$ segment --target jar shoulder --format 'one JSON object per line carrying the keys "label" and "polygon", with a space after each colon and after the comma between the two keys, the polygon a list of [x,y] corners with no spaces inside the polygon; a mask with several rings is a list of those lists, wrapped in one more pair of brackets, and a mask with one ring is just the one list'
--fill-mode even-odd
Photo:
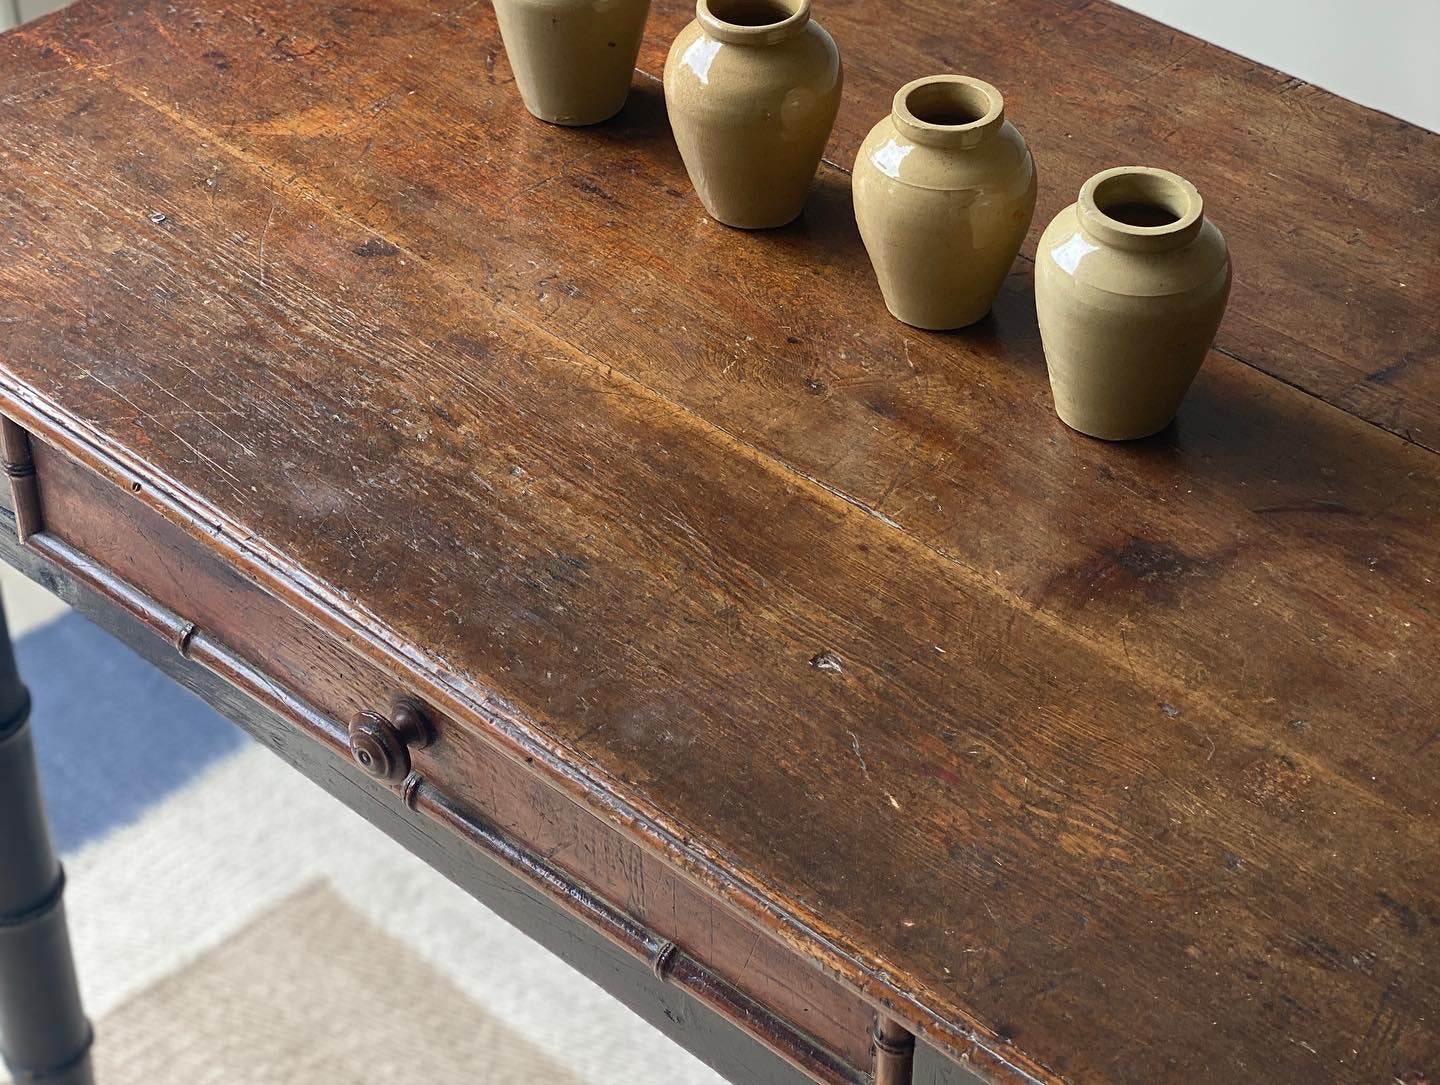
{"label": "jar shoulder", "polygon": [[708,37],[697,20],[687,25],[673,42],[665,64],[664,80],[667,96],[704,94],[708,100],[739,99],[775,95],[782,96],[799,87],[818,95],[838,97],[844,74],[838,46],[826,30],[812,19],[798,34],[782,42],[761,46],[739,45]]}
{"label": "jar shoulder", "polygon": [[1162,296],[1228,288],[1231,272],[1229,252],[1221,230],[1206,218],[1194,240],[1178,249],[1161,252],[1139,252],[1102,245],[1080,229],[1077,206],[1073,204],[1059,212],[1041,235],[1036,254],[1036,276],[1049,282],[1068,280],[1079,286],[1130,296]]}
{"label": "jar shoulder", "polygon": [[1002,190],[1019,193],[1035,190],[1036,168],[1027,144],[1017,129],[1007,120],[991,138],[974,147],[962,149],[945,149],[920,144],[906,138],[888,115],[874,126],[861,145],[855,163],[856,182],[893,184],[903,188],[949,192],[968,190]]}

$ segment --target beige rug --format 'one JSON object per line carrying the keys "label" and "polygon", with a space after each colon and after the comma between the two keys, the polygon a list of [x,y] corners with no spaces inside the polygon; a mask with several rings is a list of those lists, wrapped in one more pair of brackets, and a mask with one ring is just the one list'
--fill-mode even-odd
{"label": "beige rug", "polygon": [[263,750],[250,745],[214,764],[130,823],[66,855],[67,907],[83,992],[97,1032],[95,1058],[99,1085],[532,1085],[719,1085],[719,1077],[638,1017]]}
{"label": "beige rug", "polygon": [[[398,1082],[581,1085],[581,1081],[473,1003],[459,988],[392,936],[370,923],[327,886],[317,884],[294,895],[185,967],[135,995],[97,1023],[96,1070],[103,1085],[233,1085],[244,1082],[292,1085],[392,1085]],[[515,982],[515,976],[496,975],[495,983]]]}

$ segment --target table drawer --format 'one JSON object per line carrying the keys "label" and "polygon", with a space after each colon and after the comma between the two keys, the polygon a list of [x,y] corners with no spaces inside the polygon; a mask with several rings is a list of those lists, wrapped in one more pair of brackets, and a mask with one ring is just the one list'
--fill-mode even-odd
{"label": "table drawer", "polygon": [[[670,943],[832,1057],[837,1068],[833,1074],[806,1067],[822,1079],[853,1080],[871,1071],[874,1010],[856,995],[574,800],[513,754],[486,740],[476,725],[463,725],[427,706],[435,741],[412,752],[414,773],[400,791],[421,781],[442,821],[476,813],[539,861],[628,920]],[[67,549],[89,559],[92,576],[107,572],[179,618],[169,634],[182,654],[197,633],[230,651],[269,683],[333,721],[346,721],[362,709],[385,713],[395,697],[415,693],[328,630],[225,562],[196,537],[140,498],[148,482],[107,464],[104,474],[37,440],[30,442],[38,504],[23,477],[16,493],[17,518],[30,543],[53,559]],[[769,1026],[763,1018],[738,1024],[759,1035]],[[327,732],[332,747],[344,741],[342,723]],[[85,579],[85,567],[71,570]]]}

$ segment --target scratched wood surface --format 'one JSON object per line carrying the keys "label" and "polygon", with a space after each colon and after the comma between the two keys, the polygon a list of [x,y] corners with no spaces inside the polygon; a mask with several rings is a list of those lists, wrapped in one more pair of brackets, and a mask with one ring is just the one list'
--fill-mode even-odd
{"label": "scratched wood surface", "polygon": [[[863,137],[884,112],[895,89],[917,73],[960,71],[980,75],[1002,89],[1009,114],[1037,151],[1040,191],[1027,256],[1046,223],[1075,197],[1083,180],[1109,165],[1136,163],[1171,168],[1195,182],[1231,245],[1236,271],[1230,311],[1217,342],[1222,351],[1435,451],[1440,442],[1440,137],[1392,117],[1362,108],[1311,85],[1110,4],[1088,0],[1010,0],[995,2],[831,0],[817,11],[846,54],[847,93],[828,158],[848,170]],[[667,44],[694,12],[685,0],[658,0],[640,65],[649,75],[661,73]]]}
{"label": "scratched wood surface", "polygon": [[[43,429],[120,452],[194,515],[190,527],[299,583],[373,641],[405,650],[415,685],[465,696],[552,749],[557,771],[581,772],[597,810],[624,809],[630,830],[715,891],[748,898],[787,941],[953,1051],[1044,1081],[1425,1080],[1440,1060],[1440,879],[1437,824],[1440,469],[1419,435],[1433,412],[1434,261],[1400,287],[1388,278],[1427,239],[1436,139],[1205,49],[1182,58],[1169,33],[1103,5],[963,5],[987,34],[961,34],[953,5],[832,3],[821,12],[853,55],[835,156],[841,162],[912,66],[966,65],[1001,82],[1042,169],[1041,217],[1068,200],[1081,178],[1200,103],[1226,109],[1170,139],[1169,164],[1200,181],[1240,257],[1233,312],[1175,428],[1137,446],[1105,446],[1065,431],[1051,412],[1023,260],[989,321],[963,335],[922,335],[887,320],[855,234],[844,171],[823,169],[811,208],[794,228],[753,237],[708,223],[688,191],[653,80],[641,76],[625,114],[594,131],[548,129],[522,111],[486,5],[83,2],[2,43],[0,385]],[[1310,125],[1352,148],[1393,140],[1387,171],[1326,172]],[[1233,150],[1239,118],[1261,118],[1272,157]],[[652,69],[680,6],[660,3],[642,63]],[[1128,126],[1110,135],[1083,91],[1093,83]],[[998,28],[1013,18],[1017,57],[1007,87]],[[1413,361],[1372,382],[1395,343],[1414,344]],[[1352,261],[1355,227],[1396,241]],[[857,57],[866,41],[894,38],[889,56]],[[1118,85],[1136,67],[1158,73],[1136,89]],[[1310,183],[1308,200],[1266,170]],[[1052,32],[1029,38],[1028,9]]]}

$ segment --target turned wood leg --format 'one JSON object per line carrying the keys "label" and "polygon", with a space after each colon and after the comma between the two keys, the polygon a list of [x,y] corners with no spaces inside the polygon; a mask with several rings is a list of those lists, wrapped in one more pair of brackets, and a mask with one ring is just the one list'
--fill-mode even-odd
{"label": "turned wood leg", "polygon": [[81,1007],[62,901],[64,877],[52,847],[42,807],[29,728],[29,694],[19,679],[9,634],[0,609],[0,1053],[16,1083],[38,1082],[47,1085],[93,1085],[89,1054],[92,1032]]}

